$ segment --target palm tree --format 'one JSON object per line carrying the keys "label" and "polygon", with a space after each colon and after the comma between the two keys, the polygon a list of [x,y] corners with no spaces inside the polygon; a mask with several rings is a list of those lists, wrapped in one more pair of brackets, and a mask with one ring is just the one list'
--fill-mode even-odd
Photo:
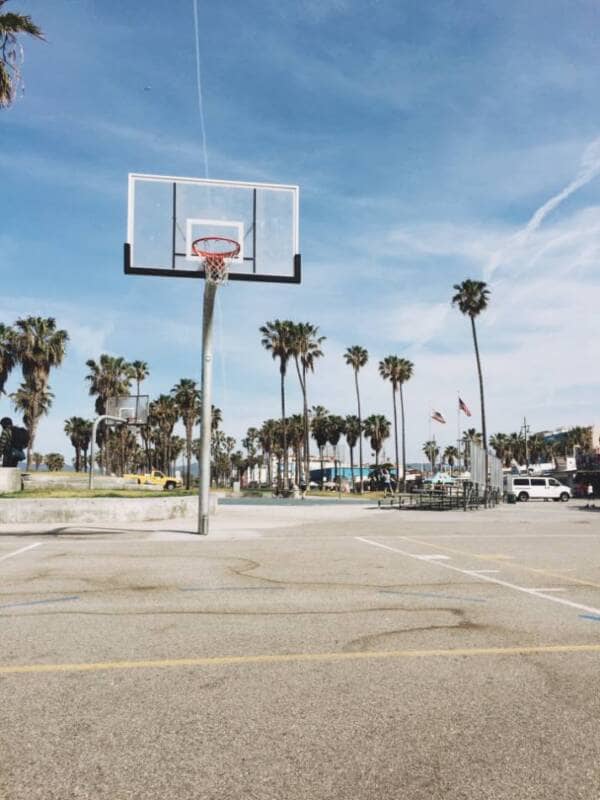
{"label": "palm tree", "polygon": [[[28,381],[24,381],[16,392],[10,395],[11,400],[15,409],[22,414],[23,422],[31,437],[31,435],[31,431],[35,429],[41,417],[48,414],[49,410],[52,405],[53,395],[49,388],[41,390],[32,388],[32,385]],[[27,450],[27,470],[30,470],[32,447],[31,438]],[[35,426],[33,421],[35,418]]]}
{"label": "palm tree", "polygon": [[[345,419],[340,416],[331,414],[328,418],[327,423],[327,429],[328,441],[334,449],[334,454],[340,438],[345,432]],[[334,480],[337,481],[338,474],[337,471],[337,458],[334,457]]]}
{"label": "palm tree", "polygon": [[44,404],[52,396],[48,385],[50,370],[54,367],[59,366],[63,361],[69,336],[65,330],[58,330],[54,318],[26,317],[16,321],[14,328],[13,345],[16,358],[22,366],[24,381],[19,390],[29,392],[31,396],[28,413],[29,444],[27,450],[27,469],[31,468],[31,454],[40,417],[44,412]]}
{"label": "palm tree", "polygon": [[379,362],[379,370],[381,377],[391,382],[392,386],[394,421],[396,468],[397,485],[399,486],[400,476],[399,461],[398,430],[396,393],[399,392],[401,403],[402,447],[402,476],[403,490],[406,490],[406,455],[404,402],[403,393],[403,384],[412,377],[413,365],[410,360],[391,355]]}
{"label": "palm tree", "polygon": [[[352,366],[354,372],[359,424],[362,431],[363,426],[361,412],[361,407],[358,377],[358,373],[361,368],[365,366],[368,361],[368,351],[360,346],[356,345],[347,348],[344,354],[344,358],[347,364]],[[363,453],[362,436],[359,436],[359,443],[360,492],[362,493],[363,489]]]}
{"label": "palm tree", "polygon": [[88,434],[88,421],[78,416],[73,416],[65,421],[64,431],[69,437],[71,443],[75,450],[75,472],[81,472],[81,453],[83,449],[83,445]]}
{"label": "palm tree", "polygon": [[[149,369],[148,364],[144,361],[136,360],[130,363],[130,368],[131,378],[136,381],[136,405],[139,405],[140,388],[141,384],[149,375]],[[137,417],[138,408],[136,408],[136,415]]]}
{"label": "palm tree", "polygon": [[458,305],[460,312],[470,318],[474,347],[475,351],[480,392],[482,434],[485,463],[485,484],[488,485],[488,456],[485,409],[483,380],[479,350],[475,322],[476,317],[487,307],[490,292],[485,282],[467,279],[460,283],[453,286],[456,293],[452,299],[452,305]]}
{"label": "palm tree", "polygon": [[429,460],[432,468],[432,473],[436,472],[435,471],[436,460],[439,453],[439,448],[434,440],[430,440],[425,442],[423,446],[423,451]]}
{"label": "palm tree", "polygon": [[508,451],[509,437],[503,433],[497,433],[490,437],[490,445],[494,450],[496,455],[503,463],[506,467],[506,456]]}
{"label": "palm tree", "polygon": [[309,422],[307,388],[307,377],[308,371],[314,372],[314,366],[315,360],[323,356],[321,345],[326,337],[318,335],[319,328],[309,323],[291,323],[292,345],[292,352],[303,397],[304,454],[304,467],[305,479],[308,484],[309,476]]}
{"label": "palm tree", "polygon": [[[222,423],[223,417],[221,409],[212,404],[211,409],[211,432],[218,430],[220,424]],[[198,422],[201,421],[199,417]]]}
{"label": "palm tree", "polygon": [[287,425],[288,443],[294,453],[295,471],[294,481],[298,487],[302,481],[301,471],[303,473],[302,464],[304,463],[303,450],[305,440],[304,421],[304,415],[296,414],[287,419]]}
{"label": "palm tree", "polygon": [[451,475],[454,466],[458,459],[458,449],[454,446],[449,445],[445,449],[443,455],[445,462],[449,464],[450,468],[450,473]]}
{"label": "palm tree", "polygon": [[156,438],[161,450],[161,465],[163,470],[166,474],[170,474],[170,447],[173,430],[179,416],[177,406],[173,397],[161,393],[156,400],[150,403],[149,412],[149,423],[156,428]]}
{"label": "palm tree", "polygon": [[[129,394],[131,382],[133,378],[131,366],[123,357],[114,357],[107,354],[101,354],[97,362],[91,359],[85,362],[90,371],[85,379],[90,383],[89,392],[90,396],[96,396],[95,409],[97,415],[101,416],[107,413],[107,404],[110,399]],[[97,435],[100,452],[100,460],[105,468],[108,461],[106,427],[103,423],[103,429],[98,431]]]}
{"label": "palm tree", "polygon": [[200,392],[195,381],[188,379],[182,379],[173,388],[171,392],[176,404],[184,426],[185,430],[186,470],[186,488],[189,489],[191,484],[191,468],[193,429],[201,413]]}
{"label": "palm tree", "polygon": [[481,435],[475,428],[470,428],[463,432],[462,441],[463,446],[464,462],[465,469],[470,469],[470,447],[471,443],[480,445],[482,440]]}
{"label": "palm tree", "polygon": [[312,435],[316,442],[319,450],[320,462],[321,488],[322,490],[325,478],[324,473],[324,449],[329,439],[329,434],[328,411],[322,406],[314,406],[311,410],[311,427]]}
{"label": "palm tree", "polygon": [[14,349],[14,333],[11,328],[0,323],[0,395],[4,393],[4,388],[9,375],[16,363],[16,357]]}
{"label": "palm tree", "polygon": [[281,403],[281,419],[283,439],[283,456],[284,474],[283,485],[288,486],[288,460],[286,414],[285,409],[285,379],[288,363],[293,351],[293,324],[288,320],[281,321],[277,319],[260,327],[260,332],[262,336],[261,344],[272,353],[273,359],[279,359]]}
{"label": "palm tree", "polygon": [[65,464],[65,460],[62,454],[56,453],[50,453],[45,456],[44,461],[49,471],[59,471],[63,469]]}
{"label": "palm tree", "polygon": [[89,395],[96,396],[95,409],[98,416],[106,414],[107,400],[129,394],[131,382],[134,378],[132,371],[132,365],[122,357],[114,357],[107,354],[101,354],[97,362],[91,359],[85,362],[90,371],[85,379],[90,382]]}
{"label": "palm tree", "polygon": [[266,458],[267,472],[267,482],[270,489],[273,483],[272,468],[272,458],[275,442],[277,424],[275,420],[269,419],[264,422],[259,431],[258,439],[264,456]]}
{"label": "palm tree", "polygon": [[[40,28],[33,22],[30,16],[12,12],[6,12],[0,15],[0,108],[10,106],[14,100],[21,80],[20,67],[22,60],[21,49],[18,42],[18,35],[25,34],[44,40],[44,35]],[[0,0],[0,10],[7,1],[8,0]]]}
{"label": "palm tree", "polygon": [[41,466],[44,461],[44,457],[41,453],[37,452],[33,452],[32,455],[32,460],[35,466],[36,471],[39,471],[39,467]]}
{"label": "palm tree", "polygon": [[391,424],[384,415],[378,414],[372,414],[364,422],[364,436],[370,439],[371,448],[375,453],[375,467],[378,468],[379,454],[383,446],[385,440],[389,437],[391,429]]}
{"label": "palm tree", "polygon": [[[355,491],[354,470],[354,448],[361,437],[362,431],[361,424],[358,417],[355,415],[348,415],[345,419],[345,437],[349,448],[350,454],[351,477],[352,491]],[[362,485],[362,480],[360,482]]]}

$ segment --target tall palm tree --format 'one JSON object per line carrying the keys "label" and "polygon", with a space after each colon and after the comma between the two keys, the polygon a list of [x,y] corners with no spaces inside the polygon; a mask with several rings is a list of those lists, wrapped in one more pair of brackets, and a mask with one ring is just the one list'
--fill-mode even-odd
{"label": "tall palm tree", "polygon": [[407,359],[391,355],[379,362],[379,372],[384,379],[390,381],[392,386],[394,421],[396,467],[397,484],[399,487],[400,475],[399,462],[398,429],[396,393],[400,393],[401,407],[402,451],[402,482],[404,492],[406,488],[406,450],[405,427],[405,418],[403,388],[403,384],[412,377],[413,369],[413,363]]}
{"label": "tall palm tree", "polygon": [[470,318],[473,341],[475,351],[480,392],[482,434],[485,463],[485,484],[488,485],[488,456],[485,409],[483,380],[475,321],[479,314],[487,308],[490,292],[485,282],[467,279],[461,283],[454,285],[455,294],[452,299],[452,304],[458,306],[462,314]]}
{"label": "tall palm tree", "polygon": [[[12,12],[0,13],[0,108],[10,106],[14,100],[21,80],[20,67],[22,60],[21,49],[18,42],[18,35],[25,34],[44,40],[44,35],[42,31],[33,21],[30,16]],[[0,0],[0,11],[7,1],[8,0]]]}
{"label": "tall palm tree", "polygon": [[384,415],[378,414],[373,414],[366,418],[364,422],[364,436],[370,439],[371,448],[375,453],[375,466],[377,469],[379,462],[379,454],[383,446],[385,440],[389,437],[391,429],[391,423]]}
{"label": "tall palm tree", "polygon": [[293,324],[288,320],[282,321],[277,319],[272,322],[268,321],[265,325],[259,328],[262,335],[261,343],[267,351],[271,352],[273,359],[279,359],[281,406],[281,419],[283,439],[283,464],[284,472],[283,485],[288,486],[288,459],[286,413],[285,408],[285,380],[288,362],[293,352]]}
{"label": "tall palm tree", "polygon": [[14,348],[14,331],[9,327],[0,323],[0,395],[4,393],[4,388],[10,373],[15,366],[16,362],[16,356]]}
{"label": "tall palm tree", "polygon": [[345,419],[345,436],[348,446],[350,454],[351,477],[352,491],[355,491],[354,470],[354,448],[361,437],[362,431],[361,424],[357,415],[348,415]]}
{"label": "tall palm tree", "polygon": [[31,456],[38,424],[41,415],[48,412],[44,408],[45,399],[52,396],[48,385],[50,370],[63,362],[69,337],[67,331],[57,329],[55,318],[28,317],[17,320],[14,326],[13,344],[15,356],[22,366],[24,381],[18,392],[27,391],[31,394],[28,417],[29,444],[27,450],[27,470],[31,464]]}
{"label": "tall palm tree", "polygon": [[[346,363],[352,367],[354,372],[356,394],[357,400],[357,413],[361,430],[363,426],[361,411],[360,393],[358,379],[358,371],[368,363],[368,350],[358,345],[347,347],[344,357]],[[359,490],[362,494],[363,488],[363,452],[362,435],[359,438],[359,461],[360,477]]]}
{"label": "tall palm tree", "polygon": [[182,420],[185,430],[186,470],[186,488],[189,489],[191,484],[191,463],[192,453],[193,431],[195,425],[201,413],[200,391],[197,386],[196,382],[190,379],[182,379],[173,388],[171,392]]}
{"label": "tall palm tree", "polygon": [[430,440],[425,442],[423,446],[423,451],[429,460],[432,468],[432,473],[435,473],[436,460],[439,453],[439,448],[434,440]]}
{"label": "tall palm tree", "polygon": [[141,384],[149,375],[149,368],[147,362],[139,360],[134,360],[130,365],[131,378],[136,381],[136,394],[139,398]]}
{"label": "tall palm tree", "polygon": [[308,484],[309,476],[309,421],[307,387],[307,375],[309,371],[314,372],[314,366],[315,360],[323,356],[321,346],[326,337],[318,335],[318,327],[308,323],[292,323],[291,333],[292,337],[292,352],[303,397],[304,454],[304,467],[305,479]]}

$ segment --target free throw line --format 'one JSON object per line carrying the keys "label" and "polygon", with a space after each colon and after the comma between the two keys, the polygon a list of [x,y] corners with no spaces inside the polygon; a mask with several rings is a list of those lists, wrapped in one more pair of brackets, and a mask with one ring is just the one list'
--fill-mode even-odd
{"label": "free throw line", "polygon": [[600,615],[600,609],[577,603],[544,592],[534,588],[523,587],[491,576],[478,571],[463,569],[438,560],[432,560],[426,557],[396,548],[362,537],[355,537],[358,541],[396,553],[431,565],[450,570],[484,581],[496,584],[513,590],[573,608]]}

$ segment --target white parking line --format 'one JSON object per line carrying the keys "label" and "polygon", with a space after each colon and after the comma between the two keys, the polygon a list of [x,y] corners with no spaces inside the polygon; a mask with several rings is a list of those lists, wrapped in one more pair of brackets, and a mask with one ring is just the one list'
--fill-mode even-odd
{"label": "white parking line", "polygon": [[439,561],[431,561],[425,557],[396,548],[388,546],[372,540],[361,537],[355,537],[358,541],[390,551],[416,560],[434,564],[442,568],[450,570],[501,586],[536,597],[547,600],[581,610],[600,615],[600,609],[573,602],[562,598],[556,597],[539,590],[520,586],[481,573],[481,571],[467,570]]}
{"label": "white parking line", "polygon": [[2,561],[11,558],[24,552],[40,546],[43,542],[39,542],[24,547],[10,553],[0,556],[0,561]]}

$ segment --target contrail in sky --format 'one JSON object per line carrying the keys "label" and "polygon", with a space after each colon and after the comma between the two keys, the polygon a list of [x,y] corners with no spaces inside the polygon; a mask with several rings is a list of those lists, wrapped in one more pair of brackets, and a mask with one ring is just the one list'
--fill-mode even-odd
{"label": "contrail in sky", "polygon": [[531,234],[535,232],[541,224],[546,216],[561,204],[568,197],[591,181],[600,174],[600,136],[587,146],[582,156],[578,173],[574,179],[564,188],[536,210],[525,227],[512,236],[505,247],[501,250],[494,253],[485,269],[486,278],[491,278],[501,261],[505,260],[512,249],[525,243]]}

